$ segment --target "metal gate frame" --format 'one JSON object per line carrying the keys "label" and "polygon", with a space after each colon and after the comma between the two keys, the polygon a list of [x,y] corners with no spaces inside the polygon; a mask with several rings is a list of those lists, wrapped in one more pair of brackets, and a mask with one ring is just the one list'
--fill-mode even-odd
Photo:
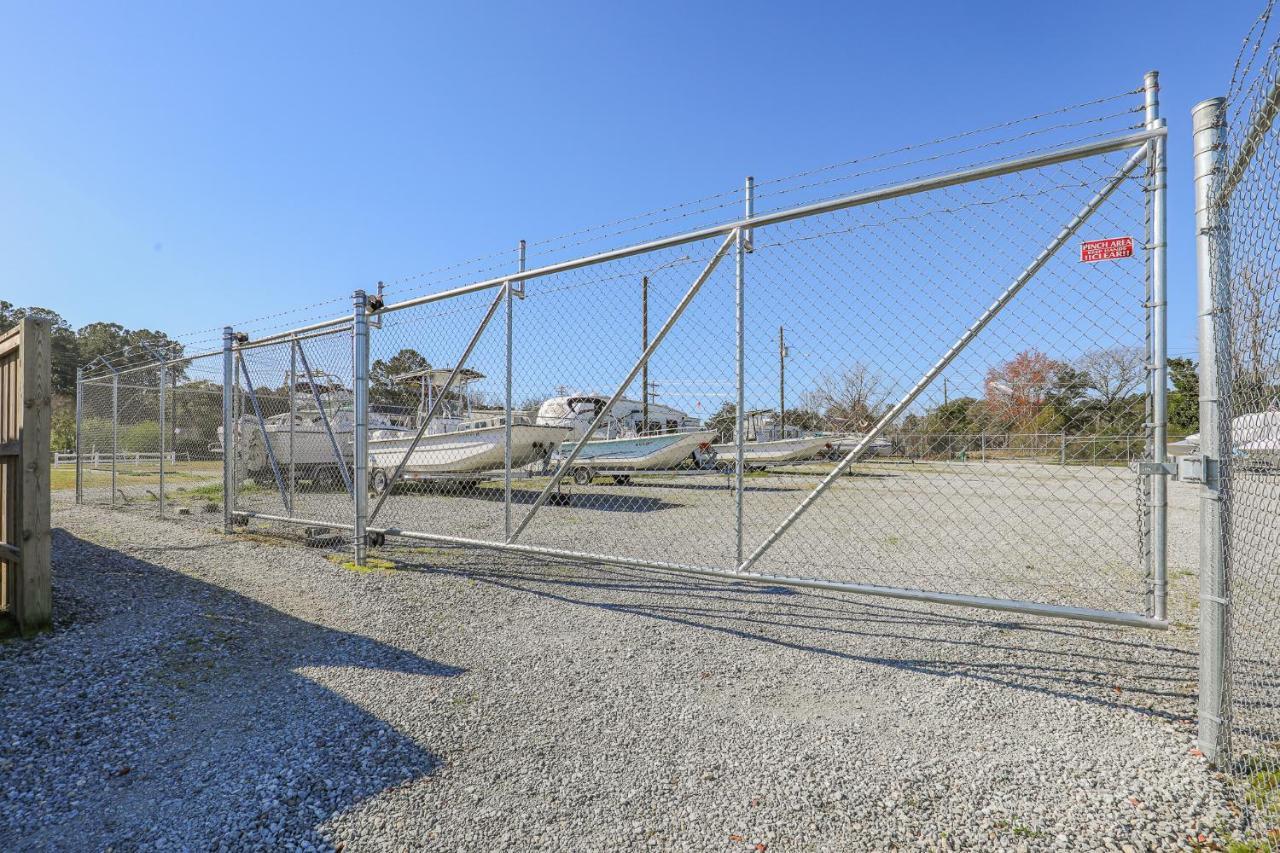
{"label": "metal gate frame", "polygon": [[[300,525],[321,525],[352,531],[355,562],[364,563],[369,539],[389,536],[490,549],[521,554],[627,566],[752,583],[810,588],[1154,629],[1167,628],[1166,535],[1166,481],[1172,472],[1166,461],[1166,343],[1165,122],[1159,115],[1157,78],[1154,71],[1145,78],[1145,129],[1097,141],[755,216],[748,178],[744,219],[526,270],[522,242],[519,268],[511,274],[388,305],[370,301],[363,290],[353,294],[354,314],[261,338],[252,344],[238,343],[228,328],[224,348],[228,361],[243,346],[265,346],[351,324],[357,404],[355,500],[350,524],[235,510],[228,503],[227,530],[236,519],[258,519]],[[523,544],[516,540],[568,470],[583,441],[561,465],[522,522],[512,528],[510,464],[505,474],[505,540],[493,541],[372,525],[390,491],[389,487],[369,513],[366,454],[370,323],[377,327],[386,314],[488,290],[497,291],[449,380],[450,384],[501,305],[506,307],[506,410],[509,430],[511,417],[511,323],[513,297],[522,296],[525,282],[599,264],[719,238],[720,246],[612,397],[616,400],[633,381],[732,245],[736,251],[737,398],[739,402],[736,456],[741,464],[742,448],[744,258],[755,230],[777,224],[1105,154],[1132,151],[1126,163],[1068,223],[843,460],[753,552],[742,557],[742,467],[739,463],[735,486],[738,559],[733,567],[694,565]],[[1152,438],[1151,457],[1137,471],[1145,479],[1151,522],[1149,554],[1152,587],[1146,613],[1129,612],[753,572],[751,567],[904,410],[1037,274],[1134,170],[1146,163],[1152,177],[1147,246],[1149,252],[1148,385]],[[230,406],[224,406],[224,430],[230,435]],[[234,486],[228,452],[226,482]],[[392,479],[402,476],[403,461]],[[435,417],[439,399],[427,417]]]}

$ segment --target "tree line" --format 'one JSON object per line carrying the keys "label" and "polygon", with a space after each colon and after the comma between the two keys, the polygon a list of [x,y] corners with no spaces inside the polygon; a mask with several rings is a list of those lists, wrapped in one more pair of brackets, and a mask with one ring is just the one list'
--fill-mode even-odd
{"label": "tree line", "polygon": [[50,327],[50,367],[54,404],[51,425],[53,450],[64,453],[74,447],[74,401],[77,367],[88,364],[101,357],[111,358],[118,368],[139,363],[138,358],[146,356],[148,348],[180,355],[181,348],[164,332],[147,329],[129,329],[117,323],[93,322],[75,330],[57,311],[37,306],[19,307],[0,299],[0,332],[6,331],[28,316],[48,320]]}
{"label": "tree line", "polygon": [[[1072,361],[1057,359],[1031,348],[987,370],[981,396],[965,395],[945,400],[903,417],[893,432],[924,436],[967,436],[1047,433],[1096,437],[1128,437],[1142,435],[1147,418],[1147,362],[1142,347],[1117,346],[1089,351]],[[821,378],[800,398],[798,406],[785,410],[785,424],[803,431],[866,432],[889,411],[899,391],[872,367],[855,364],[837,374]],[[1168,426],[1170,436],[1179,437],[1197,431],[1199,382],[1196,363],[1186,358],[1169,359]],[[732,441],[737,408],[728,401],[706,421],[708,428],[717,430],[717,442]]]}
{"label": "tree line", "polygon": [[[987,370],[981,395],[963,395],[909,414],[900,421],[896,432],[926,435],[957,435],[1047,433],[1088,436],[1139,435],[1146,420],[1146,359],[1142,347],[1116,346],[1092,350],[1068,362],[1030,348]],[[49,320],[51,335],[51,375],[54,394],[53,449],[66,452],[74,447],[74,403],[76,368],[104,357],[118,367],[145,364],[151,350],[181,355],[181,347],[164,332],[144,328],[130,329],[116,323],[93,322],[74,330],[56,311],[41,307],[20,308],[0,299],[0,333],[29,315]],[[864,432],[883,416],[896,399],[897,389],[872,366],[855,364],[818,379],[785,413],[786,425],[807,431]],[[173,371],[172,381],[181,382],[183,393],[174,395],[168,420],[174,432],[166,446],[191,451],[206,447],[213,438],[211,423],[220,422],[220,384],[206,381],[186,382],[180,366]],[[419,391],[411,384],[394,381],[394,376],[429,367],[424,356],[407,348],[370,366],[370,399],[375,405],[415,410]],[[1186,358],[1169,359],[1168,424],[1171,437],[1198,431],[1198,379],[1196,362]],[[121,396],[121,425],[130,432],[127,440],[118,435],[123,450],[141,450],[158,442],[158,427],[145,426],[156,418],[144,391],[130,389]],[[722,441],[730,441],[737,413],[728,401],[706,421]],[[287,395],[287,387],[263,383],[263,404],[274,411],[271,399]],[[154,386],[159,378],[143,370],[133,374],[130,385]],[[95,420],[110,415],[86,404],[86,415]],[[81,426],[94,436],[105,427],[95,421]],[[472,405],[493,403],[477,393]]]}

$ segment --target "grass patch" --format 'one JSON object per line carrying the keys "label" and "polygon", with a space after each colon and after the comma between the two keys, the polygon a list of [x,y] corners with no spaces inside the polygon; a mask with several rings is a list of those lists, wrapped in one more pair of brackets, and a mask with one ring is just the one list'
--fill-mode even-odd
{"label": "grass patch", "polygon": [[393,571],[397,568],[397,564],[389,560],[373,557],[367,557],[365,565],[358,565],[344,555],[334,554],[329,554],[324,557],[335,565],[348,571],[363,574],[368,574]]}

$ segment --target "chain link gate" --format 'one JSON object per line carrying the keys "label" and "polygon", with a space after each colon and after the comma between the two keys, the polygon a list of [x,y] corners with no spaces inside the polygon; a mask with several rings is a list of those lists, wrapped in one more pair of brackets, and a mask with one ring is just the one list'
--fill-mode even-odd
{"label": "chain link gate", "polygon": [[1270,3],[1242,47],[1228,97],[1205,100],[1193,109],[1199,295],[1201,431],[1197,475],[1202,479],[1200,745],[1210,759],[1232,774],[1248,849],[1280,849],[1280,279],[1280,220],[1276,208],[1280,142],[1274,121],[1280,110],[1280,41],[1263,44],[1271,9]]}
{"label": "chain link gate", "polygon": [[[223,357],[224,383],[233,390],[221,432],[229,435],[227,485],[234,498],[228,503],[226,525],[254,518],[282,530],[291,525],[305,525],[309,542],[328,545],[351,544],[353,524],[358,467],[355,443],[362,404],[356,398],[357,383],[352,358],[352,322],[316,332],[293,334],[256,341],[227,330]],[[377,424],[381,415],[370,415]]]}

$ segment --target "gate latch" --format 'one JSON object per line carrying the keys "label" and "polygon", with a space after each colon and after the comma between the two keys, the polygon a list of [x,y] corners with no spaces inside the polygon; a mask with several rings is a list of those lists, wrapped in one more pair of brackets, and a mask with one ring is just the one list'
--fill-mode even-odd
{"label": "gate latch", "polygon": [[1177,457],[1178,470],[1175,478],[1188,483],[1204,483],[1204,458],[1199,455]]}

